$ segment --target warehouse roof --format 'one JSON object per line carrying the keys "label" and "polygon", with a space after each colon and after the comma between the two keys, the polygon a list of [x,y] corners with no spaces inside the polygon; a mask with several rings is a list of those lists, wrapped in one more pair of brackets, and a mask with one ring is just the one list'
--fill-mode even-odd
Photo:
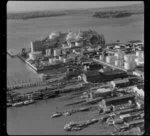
{"label": "warehouse roof", "polygon": [[125,72],[124,71],[116,70],[110,70],[112,71],[107,71],[103,73],[103,74],[107,76],[120,74],[125,74]]}
{"label": "warehouse roof", "polygon": [[130,94],[122,96],[118,97],[114,97],[110,98],[104,100],[106,104],[111,104],[116,101],[119,100],[126,100],[136,97],[134,95]]}
{"label": "warehouse roof", "polygon": [[85,72],[85,75],[89,77],[98,76],[101,74],[97,71],[95,70],[90,71],[92,70],[89,70]]}
{"label": "warehouse roof", "polygon": [[125,83],[129,82],[129,79],[128,78],[124,78],[124,79],[115,80],[111,81],[111,83],[120,84],[121,83]]}

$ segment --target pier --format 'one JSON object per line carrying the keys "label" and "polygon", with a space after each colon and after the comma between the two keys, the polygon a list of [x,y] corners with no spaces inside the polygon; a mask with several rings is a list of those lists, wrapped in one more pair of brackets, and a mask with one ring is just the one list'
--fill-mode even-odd
{"label": "pier", "polygon": [[20,81],[13,81],[13,83],[9,84],[8,82],[7,85],[7,89],[11,89],[9,90],[16,89],[25,88],[39,86],[46,85],[47,83],[48,82],[38,81],[33,81],[27,80],[29,81],[24,81],[20,80],[22,81],[18,80]]}

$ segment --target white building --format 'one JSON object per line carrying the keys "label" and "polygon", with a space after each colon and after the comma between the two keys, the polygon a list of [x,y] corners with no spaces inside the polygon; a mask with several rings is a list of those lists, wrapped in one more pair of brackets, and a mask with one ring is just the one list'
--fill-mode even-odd
{"label": "white building", "polygon": [[29,58],[33,60],[35,60],[42,57],[42,52],[32,52],[30,53],[29,54]]}
{"label": "white building", "polygon": [[135,92],[140,96],[144,97],[144,90],[142,89],[138,89],[135,85],[133,88],[133,92]]}
{"label": "white building", "polygon": [[60,32],[53,32],[49,35],[49,39],[53,39],[59,36],[60,36]]}

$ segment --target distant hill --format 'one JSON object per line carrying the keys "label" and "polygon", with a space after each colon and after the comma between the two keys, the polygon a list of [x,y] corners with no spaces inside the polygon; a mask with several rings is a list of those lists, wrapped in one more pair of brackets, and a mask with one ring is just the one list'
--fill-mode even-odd
{"label": "distant hill", "polygon": [[[96,12],[96,14],[101,11],[109,12],[113,12],[113,11],[115,12],[122,11],[121,14],[121,15],[126,16],[130,16],[130,14],[144,13],[144,4],[137,4],[135,5],[121,6],[113,7],[97,8],[82,9],[74,10],[67,10],[51,11],[50,10],[44,11],[37,11],[29,12],[7,13],[7,19],[30,19],[44,17],[60,16],[71,15],[78,15],[93,16]],[[127,13],[122,13],[122,12],[126,12]],[[120,18],[120,15],[116,15],[119,16]]]}

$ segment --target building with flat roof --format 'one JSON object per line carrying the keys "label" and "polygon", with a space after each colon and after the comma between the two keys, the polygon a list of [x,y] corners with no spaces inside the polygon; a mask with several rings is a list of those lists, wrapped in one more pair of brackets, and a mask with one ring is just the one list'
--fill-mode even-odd
{"label": "building with flat roof", "polygon": [[133,102],[134,104],[135,100],[135,98],[134,100],[135,96],[131,94],[127,94],[129,95],[126,95],[118,97],[114,97],[106,99],[104,99],[100,102],[99,103],[99,107],[105,111],[107,109],[111,106],[116,106],[129,103],[129,101]]}
{"label": "building with flat roof", "polygon": [[110,71],[102,72],[95,70],[89,70],[85,71],[82,75],[83,81],[88,82],[96,83],[101,82],[105,82],[113,80],[119,78],[124,78],[128,77],[128,74],[127,73],[123,71],[119,71],[115,70],[116,71]]}
{"label": "building with flat roof", "polygon": [[114,80],[109,83],[114,87],[124,87],[128,86],[128,85],[130,82],[128,78],[123,78],[125,79]]}

